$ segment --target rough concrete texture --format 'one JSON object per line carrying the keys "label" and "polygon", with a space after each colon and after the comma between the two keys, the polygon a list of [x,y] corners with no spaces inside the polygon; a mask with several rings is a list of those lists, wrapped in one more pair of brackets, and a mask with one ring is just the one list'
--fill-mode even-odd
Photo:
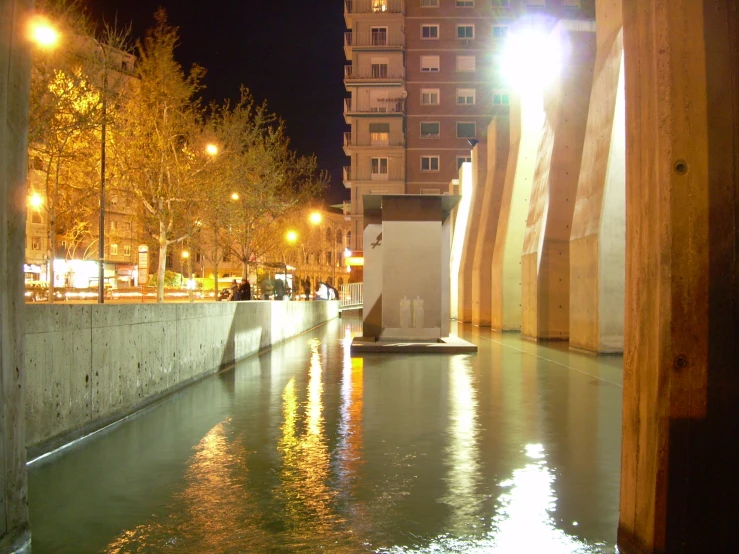
{"label": "rough concrete texture", "polygon": [[509,126],[509,119],[507,115],[494,117],[489,126],[487,136],[487,171],[481,199],[481,210],[479,228],[476,238],[472,269],[472,323],[481,326],[491,326],[492,286],[492,261],[504,187],[510,145]]}
{"label": "rough concrete texture", "polygon": [[28,379],[26,398],[27,445],[38,454],[131,413],[169,392],[279,342],[294,336],[338,315],[338,304],[334,302],[287,302],[253,301],[246,302],[116,305],[30,305],[26,307],[25,350]]}
{"label": "rough concrete texture", "polygon": [[30,64],[29,44],[25,37],[25,24],[33,8],[32,0],[0,0],[0,284],[0,461],[0,552],[28,552],[30,541],[28,505],[23,394],[26,385],[23,344],[23,271],[25,236],[26,176]]}
{"label": "rough concrete texture", "polygon": [[620,519],[618,533],[619,550],[625,554],[661,552],[734,552],[737,548],[736,522],[739,518],[736,446],[739,442],[739,299],[739,147],[739,4],[733,0],[624,0],[623,5],[625,67],[627,263]]}
{"label": "rough concrete texture", "polygon": [[488,162],[488,156],[487,139],[476,144],[472,151],[471,174],[471,191],[470,205],[467,217],[467,223],[462,247],[458,277],[458,290],[457,321],[471,322],[473,318],[473,267],[478,236],[480,236],[483,207],[483,198],[485,193],[486,177]]}
{"label": "rough concrete texture", "polygon": [[586,133],[570,240],[570,307],[569,340],[572,347],[593,352],[619,352],[623,350],[625,266],[625,133],[623,58],[621,3],[613,0],[599,0],[597,7],[596,37],[597,51]]}
{"label": "rough concrete texture", "polygon": [[545,119],[541,137],[522,253],[522,334],[528,338],[541,339],[567,339],[569,331],[569,250],[571,227],[586,125],[595,54],[595,27],[579,23],[573,30],[563,21],[559,25],[563,39],[571,46],[571,57],[566,60],[558,79],[546,88],[544,97]]}
{"label": "rough concrete texture", "polygon": [[537,164],[537,154],[541,138],[544,118],[543,101],[540,91],[530,90],[524,95],[512,95],[510,110],[510,147],[499,218],[492,263],[492,285],[491,326],[497,330],[521,330],[522,261],[522,252],[532,185]]}

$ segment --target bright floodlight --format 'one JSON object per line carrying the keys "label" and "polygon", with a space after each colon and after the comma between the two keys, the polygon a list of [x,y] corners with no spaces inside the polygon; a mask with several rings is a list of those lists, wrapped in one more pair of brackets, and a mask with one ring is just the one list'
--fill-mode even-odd
{"label": "bright floodlight", "polygon": [[231,199],[234,200],[238,200],[239,198],[239,194],[237,192],[233,192],[231,195]]}
{"label": "bright floodlight", "polygon": [[30,204],[35,208],[39,207],[43,204],[43,200],[41,196],[37,193],[33,193],[29,199]]}
{"label": "bright floodlight", "polygon": [[56,46],[59,40],[59,33],[48,21],[41,17],[37,17],[30,22],[29,33],[31,40],[41,47],[50,49]]}
{"label": "bright floodlight", "polygon": [[322,219],[322,215],[318,212],[312,212],[310,215],[310,222],[313,224],[318,224],[320,223]]}
{"label": "bright floodlight", "polygon": [[287,232],[285,237],[286,239],[289,243],[293,243],[297,241],[298,236],[296,232],[291,230]]}
{"label": "bright floodlight", "polygon": [[562,63],[562,44],[557,32],[548,32],[540,28],[532,27],[524,27],[515,32],[510,33],[507,40],[502,60],[502,71],[504,79],[512,85],[522,90],[532,87],[539,88],[553,80],[559,73]]}
{"label": "bright floodlight", "polygon": [[214,144],[211,143],[206,146],[206,153],[212,156],[214,156],[218,154],[218,147]]}

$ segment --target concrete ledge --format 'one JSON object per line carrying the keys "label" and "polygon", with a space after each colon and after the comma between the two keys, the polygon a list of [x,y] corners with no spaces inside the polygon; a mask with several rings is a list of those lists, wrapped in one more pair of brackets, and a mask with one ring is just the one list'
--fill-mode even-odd
{"label": "concrete ledge", "polygon": [[432,341],[407,341],[377,340],[373,338],[355,337],[352,341],[350,349],[351,354],[382,353],[411,354],[411,353],[440,354],[477,353],[478,346],[455,336],[450,336]]}
{"label": "concrete ledge", "polygon": [[338,316],[338,301],[309,302],[249,301],[245,302],[81,305],[53,304],[26,305],[24,322],[26,371],[25,409],[26,441],[30,457],[38,456],[117,421],[198,380]]}

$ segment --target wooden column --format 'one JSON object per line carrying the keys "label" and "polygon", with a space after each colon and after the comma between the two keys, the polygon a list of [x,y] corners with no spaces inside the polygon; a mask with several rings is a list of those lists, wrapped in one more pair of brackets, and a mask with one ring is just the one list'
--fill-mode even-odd
{"label": "wooden column", "polygon": [[734,552],[737,546],[739,475],[736,464],[739,441],[738,269],[739,187],[739,4],[733,0],[623,0],[625,70],[627,215],[625,344],[621,500],[618,539],[622,553],[659,553]]}
{"label": "wooden column", "polygon": [[27,42],[22,31],[33,6],[31,0],[0,0],[0,284],[0,448],[0,459],[3,465],[0,478],[0,552],[23,551],[31,546],[27,500],[27,483],[23,394],[24,381],[22,315],[24,306],[23,273],[25,230],[26,177],[30,59]]}

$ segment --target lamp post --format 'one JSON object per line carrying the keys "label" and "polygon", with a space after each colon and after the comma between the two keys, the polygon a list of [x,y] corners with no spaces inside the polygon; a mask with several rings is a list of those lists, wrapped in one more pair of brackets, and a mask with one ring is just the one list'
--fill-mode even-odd
{"label": "lamp post", "polygon": [[103,64],[102,102],[101,143],[100,195],[99,232],[99,268],[98,291],[98,304],[104,303],[104,273],[105,239],[104,235],[105,229],[105,174],[106,152],[107,95],[107,56],[104,46],[97,40],[93,39],[101,51]]}

